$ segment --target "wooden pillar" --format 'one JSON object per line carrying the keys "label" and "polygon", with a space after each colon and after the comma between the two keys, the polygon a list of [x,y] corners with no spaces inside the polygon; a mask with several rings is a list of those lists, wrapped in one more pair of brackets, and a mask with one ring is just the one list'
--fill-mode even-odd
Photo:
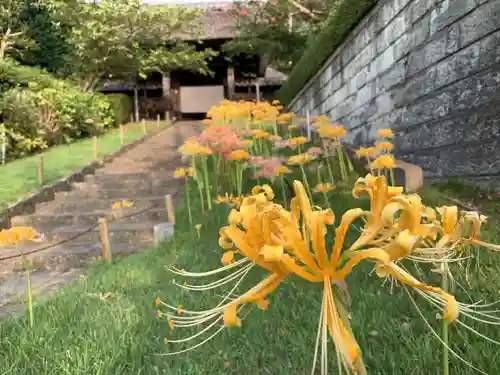
{"label": "wooden pillar", "polygon": [[256,91],[256,101],[259,102],[260,102],[260,83],[258,79],[257,79],[255,83]]}
{"label": "wooden pillar", "polygon": [[231,66],[230,65],[227,69],[227,85],[228,99],[231,100],[232,100],[234,95],[235,89],[235,85],[234,68]]}
{"label": "wooden pillar", "polygon": [[145,117],[148,121],[149,119],[149,106],[147,92],[147,87],[145,87],[144,90],[144,103]]}
{"label": "wooden pillar", "polygon": [[134,107],[135,121],[138,122],[139,120],[139,102],[138,95],[137,82],[136,85],[134,89]]}
{"label": "wooden pillar", "polygon": [[170,73],[163,73],[162,76],[162,92],[164,107],[165,112],[169,112],[173,110],[172,106],[171,91],[171,80]]}

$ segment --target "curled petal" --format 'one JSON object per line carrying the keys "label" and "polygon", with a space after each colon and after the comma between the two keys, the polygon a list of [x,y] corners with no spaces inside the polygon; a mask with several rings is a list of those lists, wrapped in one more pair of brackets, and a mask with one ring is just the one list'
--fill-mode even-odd
{"label": "curled petal", "polygon": [[441,298],[445,306],[443,316],[446,321],[451,322],[455,321],[458,317],[459,313],[459,305],[453,296],[443,291],[442,289],[425,284],[408,274],[402,271],[400,267],[393,263],[386,264],[388,265],[378,264],[376,267],[376,274],[380,277],[385,277],[390,276],[401,283],[410,287],[435,294]]}
{"label": "curled petal", "polygon": [[235,304],[231,304],[224,310],[223,317],[223,321],[225,326],[228,327],[241,327],[241,321],[239,317],[238,319],[237,312],[237,305]]}
{"label": "curled petal", "polygon": [[401,259],[409,255],[412,251],[420,239],[420,237],[412,235],[408,230],[404,230],[398,234],[396,238],[387,245],[384,250],[387,252],[391,260],[393,261]]}
{"label": "curled petal", "polygon": [[223,254],[221,261],[223,265],[229,265],[233,263],[234,263],[234,256],[235,252],[233,251],[228,251]]}
{"label": "curled petal", "polygon": [[280,262],[284,252],[283,247],[278,245],[276,246],[269,245],[265,245],[262,249],[260,253],[263,257],[265,262]]}

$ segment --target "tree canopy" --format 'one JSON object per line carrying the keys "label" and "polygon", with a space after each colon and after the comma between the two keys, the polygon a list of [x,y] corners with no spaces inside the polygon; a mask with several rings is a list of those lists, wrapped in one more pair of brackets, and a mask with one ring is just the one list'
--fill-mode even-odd
{"label": "tree canopy", "polygon": [[141,0],[103,0],[98,3],[88,3],[77,0],[44,0],[45,7],[52,12],[57,25],[68,30],[67,42],[71,48],[66,63],[71,69],[71,75],[80,82],[83,90],[92,90],[102,79],[134,79],[138,76],[144,76],[153,71],[166,72],[179,68],[208,73],[208,60],[216,54],[210,49],[197,50],[195,45],[184,43],[179,36],[187,32],[195,35],[197,28],[196,22],[202,9],[191,7],[172,6],[154,7],[143,6]]}
{"label": "tree canopy", "polygon": [[236,20],[239,35],[238,39],[226,43],[224,47],[225,51],[230,54],[251,53],[265,57],[279,69],[286,72],[298,61],[309,44],[318,34],[323,27],[330,13],[338,4],[340,0],[273,0],[264,2],[252,0],[253,1],[235,2],[233,7],[232,13]]}

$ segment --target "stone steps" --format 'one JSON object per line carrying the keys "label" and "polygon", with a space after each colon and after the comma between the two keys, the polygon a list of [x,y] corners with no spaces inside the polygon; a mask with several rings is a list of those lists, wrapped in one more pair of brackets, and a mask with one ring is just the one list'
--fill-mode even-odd
{"label": "stone steps", "polygon": [[[112,204],[119,200],[115,199],[98,199],[82,201],[81,199],[60,199],[54,201],[37,204],[35,211],[41,214],[66,214],[84,212],[97,211],[101,212],[111,210]],[[165,196],[138,196],[140,197],[135,196],[127,198],[133,205],[132,207],[126,208],[120,211],[126,214],[139,211],[152,206],[165,209]]]}
{"label": "stone steps", "polygon": [[[149,241],[153,244],[154,234],[154,226],[160,222],[147,221],[149,222],[129,223],[112,223],[108,224],[109,238],[111,242],[124,243],[133,242],[134,240],[145,241]],[[47,240],[52,241],[59,241],[68,240],[89,229],[89,227],[72,226],[56,227],[50,233],[46,233]],[[97,227],[87,233],[80,235],[77,240],[71,240],[74,242],[94,242],[100,238],[99,233],[99,228]]]}
{"label": "stone steps", "polygon": [[92,199],[101,199],[124,200],[132,201],[135,196],[145,196],[149,195],[154,196],[163,196],[173,192],[169,186],[161,186],[163,187],[136,189],[138,190],[128,189],[125,187],[114,189],[98,189],[81,187],[67,192],[59,192],[55,194],[55,199],[60,201],[65,200]]}
{"label": "stone steps", "polygon": [[[144,221],[160,221],[168,219],[164,205],[163,207],[153,208],[144,212],[139,212],[148,208],[148,207],[141,208],[133,207],[121,210],[93,210],[88,212],[76,211],[69,213],[64,213],[42,214],[38,213],[15,217],[11,221],[13,226],[29,226],[42,232],[48,228],[60,226],[80,226],[84,227],[93,225],[97,222],[99,218],[105,218],[112,222],[127,222],[132,223]],[[133,215],[135,211],[139,214]]]}
{"label": "stone steps", "polygon": [[[72,268],[76,268],[84,266],[100,258],[102,253],[101,245],[99,241],[86,243],[70,242],[60,245],[56,242],[47,242],[28,244],[23,245],[19,248],[3,248],[0,254],[0,258],[12,256],[17,256],[15,258],[2,261],[2,267],[0,271],[0,278],[8,273],[23,271],[29,266],[30,271],[65,271]],[[139,241],[124,243],[114,242],[110,241],[110,247],[113,258],[120,258],[150,248],[152,245],[151,241]],[[37,250],[51,246],[51,247],[41,251],[35,252],[30,254],[31,251]],[[20,256],[20,250],[25,253],[24,260]]]}
{"label": "stone steps", "polygon": [[[18,272],[28,266],[34,271],[33,275],[43,275],[50,279],[57,277],[58,273],[77,268],[83,267],[101,257],[100,233],[97,224],[99,217],[108,218],[108,232],[111,252],[114,259],[125,256],[150,248],[154,245],[154,233],[156,224],[165,224],[168,218],[165,207],[165,194],[172,194],[175,203],[182,194],[183,181],[174,179],[173,175],[174,169],[187,163],[182,162],[177,149],[186,138],[198,134],[201,128],[200,124],[187,122],[176,124],[138,145],[94,172],[95,174],[85,176],[82,182],[73,184],[70,191],[56,193],[53,201],[35,204],[33,213],[11,218],[12,226],[29,226],[44,234],[44,242],[21,245],[21,249],[26,253],[34,250],[38,250],[24,257],[19,257],[19,249],[15,247],[0,248],[0,300],[2,295],[2,286],[26,282],[23,278],[20,282]],[[114,202],[126,200],[132,203],[132,207],[116,210],[111,208]],[[33,287],[37,287],[35,277]],[[138,213],[147,208],[147,212]],[[0,316],[2,311],[0,303]],[[118,220],[112,220],[116,216]]]}

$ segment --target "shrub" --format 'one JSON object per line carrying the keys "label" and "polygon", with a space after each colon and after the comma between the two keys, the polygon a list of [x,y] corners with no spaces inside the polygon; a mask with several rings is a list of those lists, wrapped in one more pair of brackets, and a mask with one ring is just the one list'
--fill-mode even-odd
{"label": "shrub", "polygon": [[299,92],[322,66],[333,53],[344,41],[354,28],[376,4],[378,0],[343,0],[331,15],[329,21],[324,29],[315,42],[311,43],[295,66],[288,79],[279,91],[277,97],[284,105],[289,104]]}
{"label": "shrub", "polygon": [[105,98],[109,101],[114,114],[115,121],[115,125],[118,126],[125,123],[129,122],[130,117],[132,113],[132,104],[129,97],[125,94],[108,94]]}
{"label": "shrub", "polygon": [[7,138],[9,159],[22,156],[57,144],[70,142],[75,139],[100,133],[108,128],[113,127],[116,123],[112,106],[105,96],[99,93],[86,93],[81,91],[79,87],[68,81],[57,79],[42,70],[23,66],[11,60],[1,60],[0,65],[0,88],[3,93],[0,99],[0,120],[4,125]]}

